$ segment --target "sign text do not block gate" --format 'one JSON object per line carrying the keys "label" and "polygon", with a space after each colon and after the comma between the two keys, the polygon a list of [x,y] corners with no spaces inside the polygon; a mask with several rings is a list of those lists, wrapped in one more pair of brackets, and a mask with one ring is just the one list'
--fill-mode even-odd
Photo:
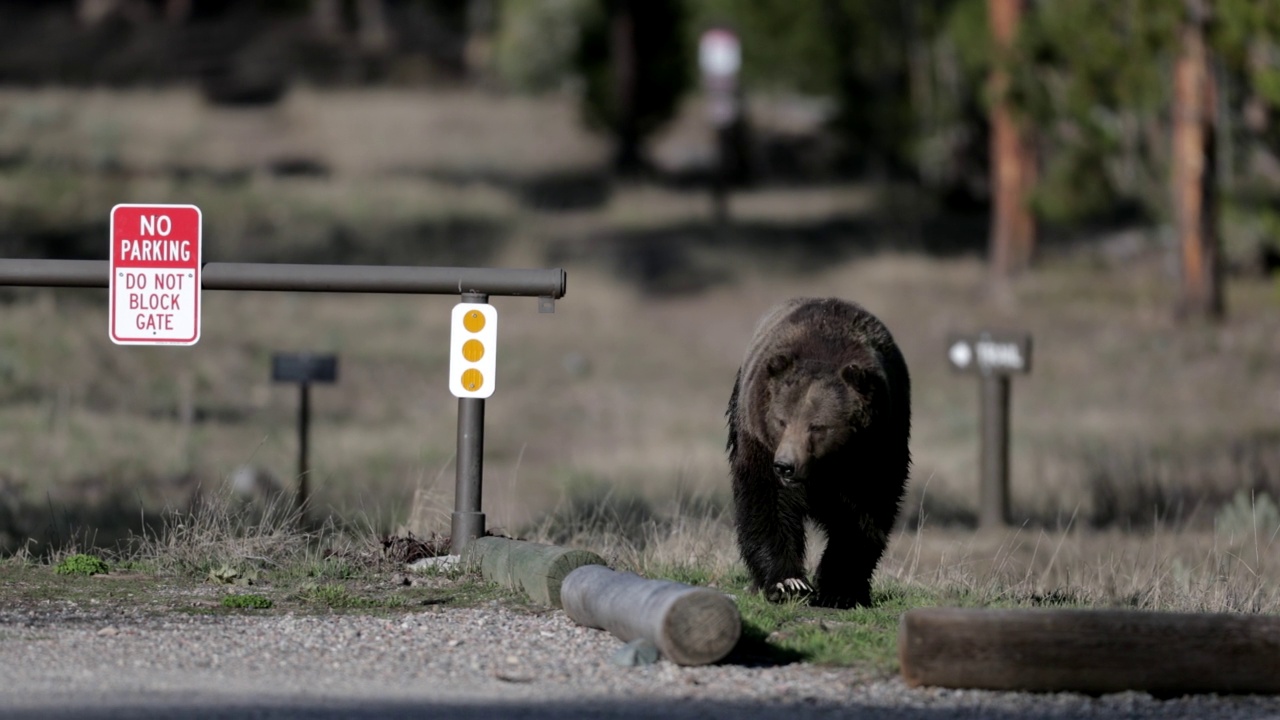
{"label": "sign text do not block gate", "polygon": [[202,250],[201,212],[193,205],[146,205],[120,204],[111,209],[111,227],[109,295],[110,309],[109,334],[114,343],[127,345],[192,345],[199,341]]}

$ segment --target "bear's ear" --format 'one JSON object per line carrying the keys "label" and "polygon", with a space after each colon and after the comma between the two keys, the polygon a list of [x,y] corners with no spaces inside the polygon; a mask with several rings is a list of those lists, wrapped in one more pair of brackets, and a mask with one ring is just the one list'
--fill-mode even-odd
{"label": "bear's ear", "polygon": [[785,353],[777,353],[768,359],[765,366],[766,372],[770,377],[775,377],[782,373],[791,367],[793,360],[789,354]]}

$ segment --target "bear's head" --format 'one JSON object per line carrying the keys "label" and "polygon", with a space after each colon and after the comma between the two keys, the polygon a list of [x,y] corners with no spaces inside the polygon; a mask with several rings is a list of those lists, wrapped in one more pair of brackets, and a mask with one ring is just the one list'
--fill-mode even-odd
{"label": "bear's head", "polygon": [[863,439],[872,426],[876,408],[884,402],[889,387],[877,364],[856,361],[843,364],[799,361],[787,353],[773,355],[764,365],[768,381],[765,423],[766,442],[775,449],[773,468],[778,479],[785,485],[804,482],[816,464]]}

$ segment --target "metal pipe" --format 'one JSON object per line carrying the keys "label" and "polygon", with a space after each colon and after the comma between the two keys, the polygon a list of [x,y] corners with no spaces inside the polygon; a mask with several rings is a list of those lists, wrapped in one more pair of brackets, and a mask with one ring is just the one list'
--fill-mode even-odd
{"label": "metal pipe", "polygon": [[[458,398],[458,419],[455,492],[455,510],[451,517],[451,554],[459,555],[469,540],[483,536],[485,532],[485,516],[482,510],[482,489],[485,399],[481,398]],[[462,303],[487,303],[489,298],[485,295],[478,293],[467,293],[462,295]]]}
{"label": "metal pipe", "polygon": [[304,381],[299,383],[300,395],[298,419],[298,479],[296,503],[299,526],[306,527],[306,516],[309,503],[309,463],[308,458],[310,407],[310,382]]}
{"label": "metal pipe", "polygon": [[1009,417],[1010,379],[1007,374],[989,373],[981,376],[981,457],[980,506],[979,525],[983,528],[998,528],[1007,525],[1009,516]]}
{"label": "metal pipe", "polygon": [[[566,292],[567,276],[563,269],[525,269],[347,265],[312,265],[273,263],[231,263],[211,262],[204,265],[202,271],[202,288],[208,290],[347,292],[425,294],[469,294],[563,298]],[[96,260],[0,259],[0,286],[108,287],[109,262]]]}

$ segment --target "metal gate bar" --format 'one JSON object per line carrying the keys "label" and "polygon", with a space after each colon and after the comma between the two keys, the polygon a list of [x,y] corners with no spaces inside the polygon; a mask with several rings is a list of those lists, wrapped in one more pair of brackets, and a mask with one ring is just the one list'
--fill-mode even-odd
{"label": "metal gate bar", "polygon": [[[469,302],[487,302],[487,296],[530,296],[540,298],[539,311],[552,310],[554,301],[565,296],[567,279],[564,269],[514,269],[347,265],[320,265],[210,262],[202,266],[202,288],[208,290],[392,293],[456,295]],[[451,552],[458,554],[469,539],[485,533],[485,518],[480,506],[482,482],[484,399],[460,397],[456,467],[455,506],[451,526]],[[63,287],[109,288],[110,262],[89,260],[0,259],[0,286]]]}
{"label": "metal gate bar", "polygon": [[[558,299],[565,295],[567,275],[563,269],[521,269],[346,265],[322,265],[209,262],[202,266],[202,288],[212,290],[350,292],[461,295],[465,293],[505,296],[531,296]],[[62,287],[108,287],[109,262],[105,261],[76,260],[0,259],[0,285]]]}

